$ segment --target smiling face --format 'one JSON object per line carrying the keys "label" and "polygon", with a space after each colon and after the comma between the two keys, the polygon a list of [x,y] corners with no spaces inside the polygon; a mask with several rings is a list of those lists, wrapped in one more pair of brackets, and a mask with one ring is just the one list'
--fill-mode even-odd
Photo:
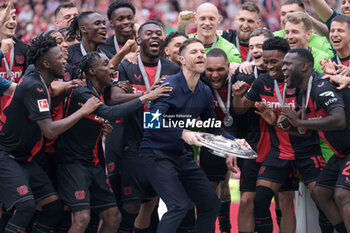
{"label": "smiling face", "polygon": [[206,75],[209,79],[213,88],[218,90],[222,88],[225,84],[229,73],[229,62],[223,57],[207,57],[207,64],[205,73]]}
{"label": "smiling face", "polygon": [[113,82],[113,75],[114,69],[113,65],[109,62],[109,60],[105,54],[100,54],[101,58],[97,58],[94,62],[90,71],[91,72],[92,71],[96,77],[96,79],[100,82],[101,86],[111,86]]}
{"label": "smiling face", "polygon": [[350,0],[342,0],[341,9],[342,14],[350,17]]}
{"label": "smiling face", "polygon": [[288,42],[289,44],[291,49],[298,48],[308,48],[308,41],[312,34],[312,30],[308,31],[306,29],[303,23],[302,22],[295,24],[296,23],[287,22],[285,26],[285,38]]}
{"label": "smiling face", "polygon": [[102,15],[98,13],[95,13],[88,15],[84,21],[83,25],[81,27],[83,34],[83,36],[86,36],[88,40],[97,44],[105,44],[106,40],[107,32],[106,22]]}
{"label": "smiling face", "polygon": [[[15,35],[17,24],[16,14],[14,12],[9,18],[0,28],[0,34],[3,39],[7,38],[11,38]],[[0,15],[5,13],[5,8],[1,8],[0,11]]]}
{"label": "smiling face", "polygon": [[249,39],[251,33],[260,26],[261,22],[256,12],[252,12],[245,10],[240,10],[239,15],[235,17],[235,27],[237,30],[238,37],[240,41],[244,43],[248,43]]}
{"label": "smiling face", "polygon": [[303,73],[300,68],[302,64],[301,59],[299,58],[297,53],[287,53],[285,57],[284,58],[282,70],[285,80],[287,84],[288,88],[300,88],[302,81]]}
{"label": "smiling face", "polygon": [[188,39],[186,37],[179,35],[181,36],[174,37],[168,45],[168,46],[164,48],[165,53],[169,60],[179,65],[181,64],[179,61],[179,48],[184,41]]}
{"label": "smiling face", "polygon": [[207,38],[211,37],[216,34],[217,26],[218,25],[220,21],[220,17],[217,9],[214,5],[210,4],[201,4],[203,5],[199,6],[196,13],[197,31],[198,34],[205,38]]}
{"label": "smiling face", "polygon": [[260,36],[255,36],[249,39],[249,48],[251,53],[252,59],[253,60],[255,65],[257,66],[261,66],[262,63],[263,65],[263,53],[262,46],[265,40],[267,40],[267,38],[263,35],[258,35]]}
{"label": "smiling face", "polygon": [[151,23],[143,26],[142,30],[140,31],[139,38],[137,39],[140,45],[142,52],[145,55],[151,58],[156,58],[160,56],[161,49],[163,45],[164,39],[163,40],[163,35],[161,27],[156,24]]}
{"label": "smiling face", "polygon": [[179,57],[179,59],[182,65],[183,69],[194,73],[199,74],[204,72],[206,68],[206,64],[207,60],[205,50],[203,44],[196,42],[188,45]]}
{"label": "smiling face", "polygon": [[113,11],[110,22],[115,31],[117,36],[121,36],[126,38],[130,38],[133,37],[134,19],[134,14],[132,10],[130,8],[126,7],[122,7]]}
{"label": "smiling face", "polygon": [[283,60],[285,55],[283,52],[276,50],[264,50],[263,53],[263,59],[265,66],[266,64],[267,71],[272,79],[279,79],[283,78],[282,69],[283,64]]}
{"label": "smiling face", "polygon": [[331,43],[334,49],[338,52],[338,51],[349,50],[350,48],[350,30],[347,23],[345,22],[341,22],[333,21],[331,24],[331,26],[329,36]]}

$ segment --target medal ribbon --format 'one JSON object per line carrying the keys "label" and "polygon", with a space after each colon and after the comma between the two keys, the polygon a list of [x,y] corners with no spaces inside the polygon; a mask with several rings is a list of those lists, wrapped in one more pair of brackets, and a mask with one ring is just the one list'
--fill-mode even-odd
{"label": "medal ribbon", "polygon": [[[142,75],[145,85],[148,91],[149,89],[150,91],[150,85],[149,81],[145,68],[141,59],[140,54],[139,54],[137,58],[138,58],[138,65]],[[158,61],[156,74],[154,82],[155,83],[159,80],[161,71],[161,65],[160,58]]]}
{"label": "medal ribbon", "polygon": [[285,90],[286,92],[287,83],[284,83],[283,94],[283,98],[282,98],[279,88],[277,81],[278,80],[274,80],[274,85],[276,93],[280,106],[283,106],[285,103]]}
{"label": "medal ribbon", "polygon": [[3,59],[3,60],[5,67],[7,75],[7,79],[11,81],[15,81],[12,78],[13,74],[12,76],[12,69],[14,61],[14,47],[12,47],[10,53],[10,66],[8,63],[5,56]]}
{"label": "medal ribbon", "polygon": [[221,97],[216,89],[214,89],[214,93],[219,103],[219,105],[224,114],[227,115],[229,114],[230,103],[231,95],[231,88],[232,90],[231,83],[231,76],[229,76],[228,79],[228,85],[227,98],[226,107]]}
{"label": "medal ribbon", "polygon": [[[306,97],[303,94],[302,101],[302,112],[301,119],[304,120],[305,120],[307,105],[308,107],[309,100],[311,93],[312,83],[313,79],[312,74],[309,79],[307,88]],[[304,128],[300,128],[299,126],[298,130],[300,134],[305,134],[306,132]],[[306,98],[306,102],[305,100]]]}
{"label": "medal ribbon", "polygon": [[121,52],[120,51],[119,45],[117,39],[116,40],[116,35],[114,35],[113,38],[114,42],[114,46],[117,53]]}

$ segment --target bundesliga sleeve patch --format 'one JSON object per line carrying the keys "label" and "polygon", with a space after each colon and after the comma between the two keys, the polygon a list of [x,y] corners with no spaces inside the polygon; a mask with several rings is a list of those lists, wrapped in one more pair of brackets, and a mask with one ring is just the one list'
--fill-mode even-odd
{"label": "bundesliga sleeve patch", "polygon": [[42,100],[37,100],[38,105],[40,113],[41,112],[49,111],[49,107],[48,100],[46,99],[40,99]]}

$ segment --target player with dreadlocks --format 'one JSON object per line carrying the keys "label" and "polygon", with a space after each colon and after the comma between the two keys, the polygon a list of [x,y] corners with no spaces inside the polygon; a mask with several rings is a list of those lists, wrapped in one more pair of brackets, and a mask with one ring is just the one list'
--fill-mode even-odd
{"label": "player with dreadlocks", "polygon": [[52,108],[51,102],[51,89],[50,85],[53,80],[63,76],[65,62],[54,38],[42,35],[33,40],[28,52],[28,64],[34,64],[37,70],[27,75],[21,81],[2,112],[0,122],[0,196],[4,198],[4,204],[7,210],[16,209],[15,213],[6,226],[5,232],[25,232],[36,209],[36,201],[42,208],[37,214],[32,232],[51,232],[57,223],[62,210],[62,205],[54,188],[46,174],[36,161],[36,156],[42,148],[44,137],[51,139],[74,125],[79,119],[92,112],[100,105],[100,101],[96,98],[89,99],[84,106],[69,117],[58,121],[52,121],[50,109]]}
{"label": "player with dreadlocks", "polygon": [[[162,96],[169,96],[165,93],[172,90],[165,84],[147,94],[126,103],[120,105],[110,106],[103,104],[93,113],[80,120],[76,125],[62,135],[57,141],[56,150],[59,155],[58,174],[58,187],[61,198],[72,210],[74,217],[70,232],[85,232],[90,218],[90,209],[97,213],[103,221],[100,232],[116,232],[120,222],[121,218],[118,208],[116,207],[115,198],[110,187],[103,169],[99,164],[98,154],[103,153],[101,145],[101,128],[106,119],[113,121],[127,115],[141,107],[147,101],[153,100]],[[91,52],[84,56],[80,63],[80,70],[87,79],[87,86],[81,86],[73,90],[68,100],[68,104],[66,112],[66,116],[73,114],[76,110],[80,108],[80,103],[83,103],[92,96],[98,97],[103,102],[103,93],[104,87],[112,85],[114,67],[110,63],[106,55],[98,52]]]}
{"label": "player with dreadlocks", "polygon": [[82,13],[73,19],[70,25],[66,38],[69,41],[79,38],[81,42],[78,44],[73,45],[68,48],[68,63],[73,65],[70,72],[71,73],[71,77],[76,78],[77,76],[77,69],[79,65],[81,58],[89,52],[97,51],[106,55],[110,59],[111,64],[115,67],[117,67],[126,54],[127,54],[131,51],[135,51],[137,47],[135,43],[126,43],[121,50],[121,51],[114,56],[109,50],[109,48],[105,45],[106,41],[107,32],[106,21],[101,14],[92,11],[82,12]]}

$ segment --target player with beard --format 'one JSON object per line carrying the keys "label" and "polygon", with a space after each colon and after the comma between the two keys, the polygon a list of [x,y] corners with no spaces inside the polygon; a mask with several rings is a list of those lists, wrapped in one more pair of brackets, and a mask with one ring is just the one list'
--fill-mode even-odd
{"label": "player with beard", "polygon": [[322,67],[323,71],[327,74],[332,74],[330,75],[338,74],[348,76],[350,76],[350,35],[349,37],[350,31],[350,17],[342,15],[338,15],[332,20],[329,37],[333,47],[336,52],[335,56],[332,58],[331,62],[325,59]]}
{"label": "player with beard", "polygon": [[4,199],[4,203],[7,210],[16,209],[15,213],[6,226],[5,232],[21,231],[25,232],[28,225],[35,211],[35,205],[34,198],[41,208],[35,218],[35,223],[31,232],[49,232],[53,231],[60,217],[62,209],[62,204],[51,183],[45,172],[39,166],[36,161],[36,156],[42,148],[44,137],[51,139],[71,127],[80,119],[95,110],[100,104],[98,98],[91,98],[84,106],[71,116],[65,119],[57,121],[52,121],[50,110],[52,101],[50,84],[54,79],[63,77],[65,62],[54,38],[41,35],[33,40],[28,52],[28,64],[35,64],[36,71],[28,75],[19,83],[1,115],[0,137],[1,163],[0,173],[2,178],[0,183],[1,189],[0,194]]}
{"label": "player with beard", "polygon": [[79,12],[78,9],[74,3],[68,2],[67,2],[60,4],[55,10],[54,14],[55,16],[55,24],[58,30],[59,29],[66,27],[70,27],[69,26],[74,17],[78,16]]}
{"label": "player with beard", "polygon": [[[289,174],[293,171],[294,166],[298,169],[309,188],[313,188],[324,162],[319,145],[319,140],[317,134],[312,134],[307,137],[289,135],[276,126],[277,116],[279,116],[278,107],[284,105],[292,109],[296,109],[296,98],[299,90],[286,88],[282,71],[282,62],[284,55],[288,52],[289,48],[288,42],[281,38],[273,38],[264,42],[263,47],[263,58],[266,65],[268,73],[258,78],[242,99],[241,96],[247,88],[243,82],[236,82],[233,87],[234,93],[234,100],[233,105],[236,113],[241,114],[245,112],[257,102],[261,102],[266,103],[267,107],[277,112],[278,115],[273,118],[269,123],[268,128],[271,139],[271,149],[264,161],[259,171],[255,197],[254,200],[254,212],[256,224],[256,230],[259,232],[272,232],[272,222],[269,208],[272,197],[289,178]],[[321,212],[320,217],[320,227],[327,220]],[[321,163],[314,163],[315,159]]]}
{"label": "player with beard", "polygon": [[323,169],[312,192],[312,196],[316,203],[325,213],[332,224],[338,232],[350,232],[349,183],[349,136],[349,127],[348,109],[350,96],[349,89],[345,88],[341,93],[336,86],[332,84],[327,80],[322,79],[322,74],[313,71],[313,57],[310,52],[304,49],[293,49],[288,52],[284,60],[283,70],[288,86],[292,88],[296,87],[301,89],[303,92],[298,101],[302,107],[302,112],[301,117],[291,110],[284,107],[280,107],[283,115],[287,118],[291,125],[297,128],[299,132],[303,134],[318,131],[319,133],[330,146],[334,152],[334,154]]}
{"label": "player with beard", "polygon": [[242,60],[242,62],[246,61],[250,62],[251,58],[251,55],[249,51],[249,41],[250,35],[255,29],[259,28],[261,24],[261,20],[259,16],[260,12],[259,7],[255,3],[251,2],[245,2],[240,6],[240,10],[238,14],[234,20],[234,26],[236,30],[231,29],[227,31],[223,31],[222,36],[224,38],[236,46],[236,47],[240,53]]}
{"label": "player with beard", "polygon": [[[59,158],[58,174],[59,192],[62,199],[73,211],[74,219],[69,232],[85,232],[90,219],[90,209],[94,210],[101,218],[103,221],[100,232],[116,232],[120,222],[121,218],[120,214],[116,205],[114,196],[111,190],[102,166],[99,165],[98,154],[103,152],[101,146],[101,133],[105,118],[112,121],[129,114],[142,106],[146,102],[162,96],[168,96],[163,93],[172,89],[163,85],[155,91],[124,104],[113,106],[102,105],[98,107],[94,113],[89,115],[77,122],[75,126],[63,133],[57,142],[56,147]],[[114,69],[106,55],[92,51],[82,58],[80,70],[84,72],[87,79],[87,86],[74,89],[69,98],[67,107],[66,116],[73,114],[76,110],[80,108],[80,103],[84,103],[92,96],[98,97],[103,103],[103,91],[104,87],[112,84]]]}
{"label": "player with beard", "polygon": [[[175,127],[163,128],[161,125],[161,129],[147,130],[142,139],[140,148],[141,158],[145,168],[148,172],[146,174],[147,178],[168,207],[168,211],[164,214],[158,226],[158,233],[168,232],[166,233],[176,232],[176,229],[187,212],[189,207],[189,198],[193,201],[197,207],[197,218],[195,232],[213,232],[215,224],[215,220],[220,207],[220,203],[214,191],[204,173],[195,163],[192,157],[192,153],[185,148],[185,142],[190,145],[201,146],[198,140],[202,140],[197,132],[190,131],[183,128]],[[203,82],[199,81],[200,75],[205,69],[206,61],[205,48],[200,40],[193,38],[185,41],[181,46],[179,52],[183,71],[166,79],[174,89],[169,97],[159,99],[151,104],[151,111],[158,115],[180,115],[180,119],[196,119],[200,116],[203,121],[213,118],[216,119],[215,115],[212,95],[210,89]],[[221,128],[209,128],[209,132],[217,134],[221,134],[231,139],[235,138]]]}
{"label": "player with beard", "polygon": [[[121,63],[117,70],[117,79],[113,84],[111,98],[112,104],[116,104],[125,102],[141,96],[153,89],[167,76],[176,73],[180,71],[179,67],[166,59],[160,57],[161,49],[163,45],[163,36],[161,27],[155,22],[150,20],[141,25],[138,32],[139,37],[137,42],[140,44],[140,54],[138,57],[138,63],[134,64],[126,60]],[[144,177],[145,176],[142,169],[143,165],[139,162],[139,145],[143,135],[143,112],[149,109],[148,101],[145,107],[140,108],[136,111],[123,119],[124,129],[124,140],[116,142],[114,133],[120,133],[114,131],[106,140],[106,149],[111,146],[115,148],[120,147],[123,152],[120,159],[115,157],[116,161],[110,160],[107,165],[109,173],[119,171],[121,175],[121,188],[116,187],[117,192],[121,192],[120,200],[122,204],[123,211],[133,215],[129,220],[129,229],[122,229],[126,231],[132,231],[134,224],[134,220],[139,210],[140,200],[148,200],[155,195],[153,191],[145,192],[150,185]],[[156,203],[156,199],[141,205],[139,216],[135,222],[135,232],[145,230],[149,225],[149,218]],[[118,86],[118,81],[126,81],[128,80],[132,87],[133,93],[126,93],[123,89]],[[112,188],[117,184],[117,180],[111,180]],[[139,217],[144,221],[138,221]],[[122,167],[117,167],[118,163]]]}
{"label": "player with beard", "polygon": [[[273,32],[275,36],[285,38],[285,26],[286,22],[285,20],[286,16],[288,13],[297,12],[302,12],[306,14],[304,3],[300,0],[285,0],[281,2],[280,17],[281,26],[282,30]],[[323,51],[327,53],[329,57],[333,57],[333,51],[331,46],[327,38],[327,37],[316,35],[318,34],[312,33],[311,36],[308,41],[309,46]],[[313,25],[317,27],[320,22],[315,19],[308,14],[312,21]]]}
{"label": "player with beard", "polygon": [[173,32],[168,35],[167,36],[164,41],[164,51],[166,56],[168,60],[180,66],[181,66],[181,64],[178,57],[179,57],[179,48],[184,41],[188,39],[188,36],[185,34],[181,32]]}
{"label": "player with beard", "polygon": [[[17,24],[15,10],[10,11],[13,7],[13,1],[11,0],[8,4],[4,4],[0,5],[0,15],[6,15],[5,21],[0,28],[0,41],[7,39],[12,39],[14,42],[14,44],[10,50],[0,62],[0,76],[12,82],[18,83],[23,74],[26,67],[26,54],[28,49],[28,45],[27,45],[20,40],[14,36],[16,31]],[[10,96],[2,96],[0,104],[0,112],[2,112],[9,97]]]}

